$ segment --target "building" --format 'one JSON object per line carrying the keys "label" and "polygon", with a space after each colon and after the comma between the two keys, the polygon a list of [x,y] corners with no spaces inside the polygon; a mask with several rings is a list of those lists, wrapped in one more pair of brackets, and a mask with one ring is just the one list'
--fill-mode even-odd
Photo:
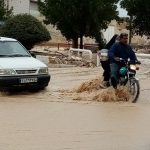
{"label": "building", "polygon": [[9,8],[13,8],[13,14],[15,15],[25,13],[30,14],[34,16],[39,16],[40,14],[40,12],[38,10],[37,0],[7,0],[6,3]]}
{"label": "building", "polygon": [[30,7],[29,5],[30,9],[30,14],[34,16],[40,16],[40,11],[39,13],[38,7],[37,0],[30,0],[30,5],[29,3]]}
{"label": "building", "polygon": [[127,23],[125,22],[118,24],[119,23],[115,20],[112,20],[107,29],[103,31],[104,38],[106,41],[106,42],[110,41],[111,38],[116,34],[120,35],[118,34],[122,33],[126,33],[129,34],[129,31],[127,29]]}
{"label": "building", "polygon": [[[117,34],[119,35],[121,33],[125,33],[129,34],[129,30],[127,28],[127,22],[118,23],[118,22],[114,20],[112,21],[111,22],[106,30],[103,31],[103,34],[104,38],[106,41],[107,42],[115,35],[113,34]],[[145,36],[142,36],[142,37],[138,35],[133,35],[131,42],[131,45],[135,46],[133,47],[140,46],[145,46],[150,45],[150,41],[149,37]]]}

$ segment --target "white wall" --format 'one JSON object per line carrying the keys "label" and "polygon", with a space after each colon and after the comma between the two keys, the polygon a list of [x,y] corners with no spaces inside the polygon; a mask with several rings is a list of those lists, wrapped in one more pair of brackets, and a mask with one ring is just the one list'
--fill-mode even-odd
{"label": "white wall", "polygon": [[14,15],[24,13],[30,14],[37,17],[40,16],[40,13],[38,9],[37,0],[7,0],[8,2],[9,8],[13,7],[13,13]]}
{"label": "white wall", "polygon": [[40,16],[40,13],[38,9],[38,4],[34,2],[30,2],[30,14],[34,16]]}
{"label": "white wall", "polygon": [[22,13],[29,13],[29,12],[30,8],[29,10],[30,6],[29,4],[30,4],[29,0],[9,0],[9,6],[10,8],[13,7],[13,13],[14,15]]}
{"label": "white wall", "polygon": [[115,27],[113,26],[108,26],[108,27],[104,32],[103,30],[104,39],[106,39],[106,42],[109,42],[114,35],[115,33]]}

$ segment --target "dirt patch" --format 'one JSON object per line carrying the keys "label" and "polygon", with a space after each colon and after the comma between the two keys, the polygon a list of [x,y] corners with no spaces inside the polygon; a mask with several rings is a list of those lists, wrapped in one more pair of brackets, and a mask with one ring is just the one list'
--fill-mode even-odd
{"label": "dirt patch", "polygon": [[69,49],[65,49],[61,51],[55,50],[57,49],[53,50],[45,47],[44,50],[42,47],[42,50],[33,49],[32,52],[36,54],[37,55],[39,55],[48,56],[48,60],[49,62],[47,63],[51,64],[55,64],[54,65],[58,64],[63,65],[70,65],[82,67],[96,67],[96,65],[93,61],[93,60],[89,58],[88,60],[85,54],[85,56],[83,55],[79,55],[77,52],[75,53],[70,54],[69,51]]}

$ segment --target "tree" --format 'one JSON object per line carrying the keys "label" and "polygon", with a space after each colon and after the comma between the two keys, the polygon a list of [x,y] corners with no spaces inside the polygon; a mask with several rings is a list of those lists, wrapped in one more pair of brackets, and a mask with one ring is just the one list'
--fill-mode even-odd
{"label": "tree", "polygon": [[133,18],[128,16],[126,17],[122,17],[118,18],[117,22],[120,24],[121,23],[126,23],[124,22],[128,23],[126,25],[126,27],[129,31],[129,44],[131,44],[131,42],[133,34],[133,23],[132,22]]}
{"label": "tree", "polygon": [[74,47],[77,47],[78,43],[78,38],[80,38],[80,48],[83,48],[83,36],[88,36],[98,39],[96,40],[101,40],[101,30],[107,28],[107,26],[111,20],[116,18],[117,14],[117,10],[116,12],[117,7],[115,4],[119,1],[117,0],[46,0],[43,2],[40,1],[42,0],[38,0],[40,12],[45,16],[45,18],[44,22],[47,24],[52,24],[58,28],[65,37],[69,40],[73,40]]}
{"label": "tree", "polygon": [[19,41],[29,50],[36,44],[41,42],[50,40],[50,34],[46,28],[47,27],[43,26],[41,22],[39,21],[34,17],[30,15],[24,14],[22,15],[17,15],[7,20],[5,25],[2,31],[3,36],[5,36],[17,39]]}
{"label": "tree", "polygon": [[122,0],[121,3],[122,8],[126,9],[128,12],[129,17],[130,15],[130,26],[132,30],[133,34],[135,33],[142,36],[143,35],[148,35],[149,37],[150,33],[150,1],[148,0]]}
{"label": "tree", "polygon": [[3,21],[10,17],[12,14],[12,9],[14,8],[9,9],[4,0],[0,0],[0,21]]}

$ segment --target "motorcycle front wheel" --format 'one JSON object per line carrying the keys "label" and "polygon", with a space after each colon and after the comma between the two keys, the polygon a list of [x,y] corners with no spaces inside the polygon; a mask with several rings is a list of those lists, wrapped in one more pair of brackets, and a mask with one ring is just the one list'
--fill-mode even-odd
{"label": "motorcycle front wheel", "polygon": [[138,80],[134,78],[130,78],[132,79],[129,79],[129,91],[131,98],[130,98],[132,102],[132,103],[136,103],[139,97],[140,91],[140,85]]}

